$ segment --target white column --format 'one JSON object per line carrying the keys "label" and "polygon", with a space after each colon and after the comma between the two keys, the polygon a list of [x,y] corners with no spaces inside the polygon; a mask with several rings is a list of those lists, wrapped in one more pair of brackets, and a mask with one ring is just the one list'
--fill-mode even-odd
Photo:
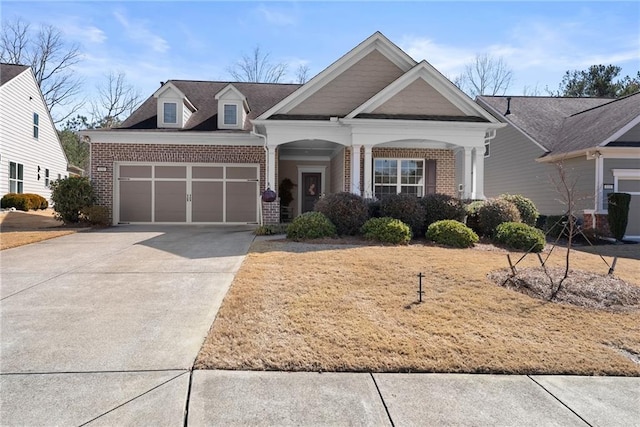
{"label": "white column", "polygon": [[360,195],[360,155],[361,145],[352,145],[351,166],[351,191],[353,194]]}
{"label": "white column", "polygon": [[267,181],[265,184],[265,189],[268,185],[272,190],[277,191],[278,186],[276,180],[276,150],[277,146],[268,146],[267,159]]}
{"label": "white column", "polygon": [[364,192],[363,196],[366,198],[373,198],[373,185],[372,162],[372,146],[364,146]]}
{"label": "white column", "polygon": [[472,198],[477,199],[485,199],[484,192],[484,147],[482,148],[477,147],[474,149],[473,176],[473,189]]}
{"label": "white column", "polygon": [[464,182],[463,198],[468,199],[473,197],[472,194],[472,147],[464,147],[463,165],[462,166],[464,177],[463,184]]}

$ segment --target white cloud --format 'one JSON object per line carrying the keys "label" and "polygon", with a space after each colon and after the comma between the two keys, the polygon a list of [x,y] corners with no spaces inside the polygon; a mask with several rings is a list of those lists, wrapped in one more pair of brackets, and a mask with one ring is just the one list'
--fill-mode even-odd
{"label": "white cloud", "polygon": [[64,34],[69,38],[83,42],[83,43],[100,44],[104,43],[107,39],[106,33],[101,29],[95,26],[90,25],[88,26],[78,25],[72,22],[67,22],[60,27]]}
{"label": "white cloud", "polygon": [[288,26],[296,24],[298,20],[295,13],[287,12],[270,7],[268,8],[264,5],[260,5],[256,10],[259,14],[267,23],[272,24],[278,26]]}
{"label": "white cloud", "polygon": [[142,45],[146,45],[154,51],[159,53],[163,53],[169,50],[169,44],[165,39],[149,30],[145,21],[141,20],[131,21],[121,11],[115,11],[113,14],[118,22],[121,24],[124,29],[127,36],[132,40]]}
{"label": "white cloud", "polygon": [[426,60],[443,74],[448,76],[460,74],[465,65],[474,59],[475,53],[471,50],[444,44],[437,44],[433,39],[418,37],[406,37],[400,44],[401,48],[417,61]]}

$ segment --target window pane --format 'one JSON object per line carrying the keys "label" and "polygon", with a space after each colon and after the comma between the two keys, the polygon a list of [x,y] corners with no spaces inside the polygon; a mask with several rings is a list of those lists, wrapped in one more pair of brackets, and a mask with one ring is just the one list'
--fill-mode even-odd
{"label": "window pane", "polygon": [[23,166],[22,164],[18,164],[17,167],[17,173],[18,171],[17,178],[19,180],[23,180]]}
{"label": "window pane", "polygon": [[164,103],[164,123],[177,123],[177,104],[175,103]]}
{"label": "window pane", "polygon": [[17,167],[16,163],[12,162],[10,162],[10,168],[9,175],[11,179],[16,179],[17,177]]}
{"label": "window pane", "polygon": [[35,126],[39,125],[39,117],[38,113],[34,113],[33,119],[33,123]]}
{"label": "window pane", "polygon": [[227,125],[236,125],[237,123],[237,106],[232,104],[225,104],[224,107],[224,124]]}

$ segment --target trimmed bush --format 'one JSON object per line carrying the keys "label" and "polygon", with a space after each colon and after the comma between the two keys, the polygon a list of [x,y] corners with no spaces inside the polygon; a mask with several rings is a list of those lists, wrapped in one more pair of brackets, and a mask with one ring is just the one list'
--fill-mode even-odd
{"label": "trimmed bush", "polygon": [[486,200],[476,200],[469,203],[465,205],[466,216],[465,221],[466,225],[470,228],[476,233],[480,233],[480,227],[479,222],[478,211],[484,204]]}
{"label": "trimmed bush", "polygon": [[3,209],[12,208],[23,211],[42,209],[46,209],[48,206],[48,201],[43,197],[37,194],[27,193],[8,193],[1,198],[0,205]]}
{"label": "trimmed bush", "polygon": [[295,218],[291,224],[287,228],[287,238],[293,240],[315,239],[325,237],[332,237],[336,235],[336,228],[328,218],[323,214],[319,212],[307,212]]}
{"label": "trimmed bush", "polygon": [[449,219],[463,222],[466,214],[464,203],[459,199],[446,194],[437,194],[430,194],[423,197],[420,201],[425,213],[425,226],[429,226],[431,223],[442,220]]}
{"label": "trimmed bush", "polygon": [[512,203],[503,199],[489,199],[477,210],[478,222],[481,234],[489,237],[493,236],[498,225],[505,222],[521,222],[521,218],[517,207]]}
{"label": "trimmed bush", "polygon": [[513,222],[506,222],[497,226],[494,239],[496,242],[501,243],[510,248],[534,252],[541,252],[544,248],[546,242],[544,233],[540,230],[536,228],[523,223]]}
{"label": "trimmed bush", "polygon": [[380,200],[376,199],[365,199],[366,204],[367,203],[369,214],[369,218],[377,218],[381,217],[380,208],[381,204]]}
{"label": "trimmed bush", "polygon": [[479,241],[478,235],[463,223],[455,220],[443,220],[432,223],[428,228],[426,234],[426,238],[439,244],[453,247],[464,248],[471,247]]}
{"label": "trimmed bush", "polygon": [[408,225],[397,219],[386,217],[381,217],[379,218],[372,218],[365,222],[361,230],[364,235],[367,239],[375,240],[383,243],[398,244],[406,244],[412,239],[412,234]]}
{"label": "trimmed bush", "polygon": [[369,217],[369,209],[366,201],[361,196],[346,192],[340,192],[327,195],[319,199],[315,205],[314,210],[323,214],[334,224],[338,235],[355,235],[359,233],[360,229]]}
{"label": "trimmed bush", "polygon": [[70,177],[54,181],[50,185],[52,192],[51,198],[54,203],[54,210],[57,212],[56,217],[66,223],[76,223],[80,221],[81,211],[83,208],[94,205],[95,197],[92,185],[87,177]]}
{"label": "trimmed bush", "polygon": [[631,195],[627,193],[610,193],[608,196],[608,213],[607,218],[611,234],[617,241],[621,241],[623,239],[628,223],[628,218]]}
{"label": "trimmed bush", "polygon": [[499,196],[500,199],[504,199],[514,204],[520,213],[521,221],[526,224],[530,226],[535,226],[537,220],[539,216],[539,213],[534,203],[529,199],[521,195],[514,195],[504,194]]}
{"label": "trimmed bush", "polygon": [[408,194],[394,194],[384,196],[380,202],[380,215],[383,217],[389,217],[397,219],[408,225],[411,229],[414,235],[423,235],[425,227],[424,222],[425,217],[424,210],[419,200],[416,196]]}
{"label": "trimmed bush", "polygon": [[106,227],[110,225],[110,215],[109,211],[106,207],[102,206],[95,206],[88,206],[81,209],[81,218],[85,221],[94,226]]}

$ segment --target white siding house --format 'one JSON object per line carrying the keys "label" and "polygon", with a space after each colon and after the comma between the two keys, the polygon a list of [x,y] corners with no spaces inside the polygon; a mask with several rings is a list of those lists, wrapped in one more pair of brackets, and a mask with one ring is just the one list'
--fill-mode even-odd
{"label": "white siding house", "polygon": [[51,192],[49,188],[50,182],[67,176],[67,161],[51,117],[31,69],[27,66],[0,64],[0,197],[10,192],[39,194],[50,201]]}

